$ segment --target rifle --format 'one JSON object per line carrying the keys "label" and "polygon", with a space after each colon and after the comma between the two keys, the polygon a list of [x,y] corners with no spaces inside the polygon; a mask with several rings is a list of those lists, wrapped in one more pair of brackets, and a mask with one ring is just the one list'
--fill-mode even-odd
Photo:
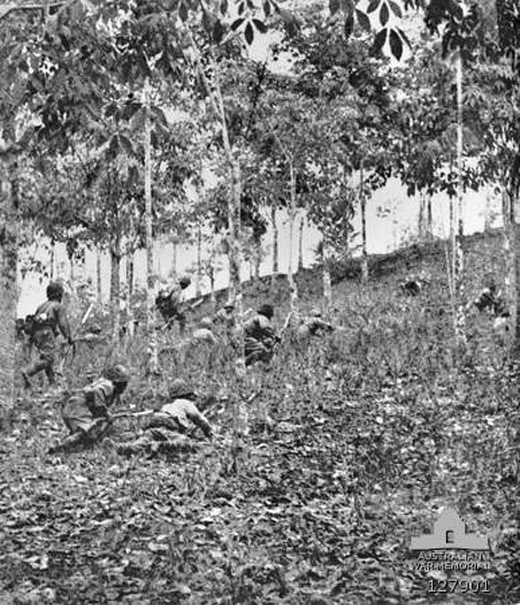
{"label": "rifle", "polygon": [[139,412],[129,411],[131,410],[128,410],[113,414],[110,415],[110,420],[128,417],[132,417],[137,418],[147,416],[152,414],[156,412],[156,410],[147,410]]}
{"label": "rifle", "polygon": [[[187,309],[185,310],[192,311],[202,305],[204,301],[204,300],[203,296],[190,304],[186,304]],[[157,330],[164,331],[169,328],[172,324],[177,318],[177,315],[175,315],[169,319],[163,326],[160,326],[156,328]]]}

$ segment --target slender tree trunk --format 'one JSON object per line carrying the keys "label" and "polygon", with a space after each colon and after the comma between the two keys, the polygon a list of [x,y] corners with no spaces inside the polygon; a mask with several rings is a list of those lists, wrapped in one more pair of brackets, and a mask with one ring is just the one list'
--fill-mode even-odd
{"label": "slender tree trunk", "polygon": [[425,193],[421,191],[419,194],[419,210],[418,231],[419,241],[423,241],[425,237],[425,231],[426,233],[425,225],[426,203],[426,197]]}
{"label": "slender tree trunk", "polygon": [[432,201],[432,196],[429,192],[427,195],[427,233],[429,238],[433,238],[433,224]]}
{"label": "slender tree trunk", "polygon": [[362,283],[367,283],[369,275],[368,265],[367,242],[366,212],[366,200],[364,190],[364,167],[361,161],[360,170],[359,195],[360,199],[362,230],[362,250],[361,267]]}
{"label": "slender tree trunk", "polygon": [[147,370],[149,374],[155,374],[159,372],[158,353],[157,334],[155,328],[155,314],[156,284],[157,282],[154,267],[153,233],[152,226],[152,168],[151,145],[150,95],[150,86],[148,80],[145,84],[144,94],[146,110],[145,115],[144,134],[145,162],[144,188],[145,192],[145,234],[146,256],[147,290],[147,303],[146,324],[148,344],[147,360],[148,366]]}
{"label": "slender tree trunk", "polygon": [[119,238],[115,238],[117,239],[111,244],[110,249],[111,272],[110,285],[110,308],[112,328],[112,341],[115,342],[119,340],[121,324],[120,315],[120,270],[121,254]]}
{"label": "slender tree trunk", "polygon": [[55,275],[55,244],[54,240],[51,240],[50,249],[50,279],[54,281]]}
{"label": "slender tree trunk", "polygon": [[261,237],[256,237],[254,241],[254,259],[253,278],[255,283],[258,284],[260,281],[260,270],[262,258],[262,242]]}
{"label": "slender tree trunk", "polygon": [[202,230],[200,224],[198,228],[197,239],[197,266],[196,270],[195,291],[195,295],[200,298],[201,294],[201,290],[202,270]]}
{"label": "slender tree trunk", "polygon": [[305,216],[302,216],[300,220],[299,228],[299,232],[298,255],[298,271],[303,270],[303,238],[304,230]]}
{"label": "slender tree trunk", "polygon": [[98,248],[97,252],[96,261],[97,295],[97,299],[100,304],[102,303],[102,270],[101,265],[102,253]]}
{"label": "slender tree trunk", "polygon": [[178,258],[178,242],[174,240],[173,245],[172,257],[173,259],[173,271],[174,277],[176,277],[178,270],[177,266]]}
{"label": "slender tree trunk", "polygon": [[[517,312],[517,298],[516,289],[517,279],[516,272],[517,268],[516,255],[516,233],[514,217],[514,201],[511,195],[509,188],[505,185],[502,192],[502,207],[504,230],[504,245],[505,269],[505,297],[508,309],[511,315],[510,320],[512,326],[516,326]],[[507,340],[508,348],[512,347],[515,341],[515,333],[513,329],[508,332]]]}
{"label": "slender tree trunk", "polygon": [[455,269],[454,275],[456,298],[455,332],[458,343],[464,347],[466,343],[465,330],[464,289],[463,277],[464,275],[464,256],[463,249],[464,227],[464,217],[463,174],[463,111],[462,78],[463,78],[461,53],[459,48],[456,59],[457,109],[457,201],[456,212],[457,216],[456,229],[456,233],[454,239],[454,253],[455,257],[454,264]]}
{"label": "slender tree trunk", "polygon": [[15,366],[15,329],[17,294],[18,235],[17,230],[18,186],[16,179],[9,182],[0,182],[0,298],[0,311],[2,319],[0,327],[0,414],[14,404]]}
{"label": "slender tree trunk", "polygon": [[127,335],[131,340],[134,336],[134,315],[133,302],[134,280],[134,255],[133,250],[129,248],[127,251],[126,277],[127,305]]}
{"label": "slender tree trunk", "polygon": [[293,252],[294,242],[294,228],[297,211],[296,202],[296,179],[293,162],[291,161],[289,166],[290,174],[290,195],[289,218],[289,240],[288,244],[289,250],[288,273],[288,280],[290,292],[290,308],[294,315],[298,313],[298,293],[297,284],[294,277]]}
{"label": "slender tree trunk", "polygon": [[274,291],[276,284],[277,277],[279,272],[278,255],[278,249],[279,245],[278,238],[277,216],[276,207],[273,202],[273,204],[271,207],[271,224],[273,235],[272,258],[271,286]]}
{"label": "slender tree trunk", "polygon": [[326,307],[328,311],[331,307],[332,301],[332,285],[330,267],[330,256],[327,244],[323,240],[322,245],[322,257],[323,279],[323,291]]}

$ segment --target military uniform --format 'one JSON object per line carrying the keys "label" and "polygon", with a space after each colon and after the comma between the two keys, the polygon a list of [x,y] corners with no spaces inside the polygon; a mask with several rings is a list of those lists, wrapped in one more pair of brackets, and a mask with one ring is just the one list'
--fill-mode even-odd
{"label": "military uniform", "polygon": [[510,314],[505,301],[500,292],[496,292],[496,286],[492,285],[482,290],[472,304],[481,312],[488,311],[496,318],[503,317],[509,317]]}
{"label": "military uniform", "polygon": [[48,300],[38,307],[35,313],[25,325],[30,334],[30,344],[36,347],[40,355],[39,360],[22,372],[26,387],[30,388],[30,377],[44,370],[50,385],[54,385],[56,381],[54,365],[57,359],[58,353],[57,337],[60,333],[72,344],[71,332],[65,308],[61,301],[63,297],[63,286],[55,282],[51,282],[47,289]]}
{"label": "military uniform", "polygon": [[197,448],[197,444],[191,437],[199,428],[208,439],[212,438],[213,431],[210,423],[198,409],[192,399],[196,396],[189,388],[181,386],[185,383],[179,380],[172,385],[171,394],[173,401],[162,406],[159,411],[155,412],[147,423],[138,439],[132,442],[119,444],[116,451],[122,455],[145,454],[152,454],[169,452],[190,451]]}
{"label": "military uniform", "polygon": [[118,400],[125,389],[130,378],[128,370],[123,366],[119,364],[107,370],[104,376],[98,379],[88,386],[73,394],[61,407],[62,420],[72,436],[61,444],[51,449],[50,454],[59,451],[65,451],[75,445],[92,443],[100,439],[107,431],[109,427],[109,408]]}
{"label": "military uniform", "polygon": [[318,336],[330,333],[334,331],[334,326],[326,322],[321,319],[321,313],[317,310],[312,310],[310,316],[304,320],[297,330],[297,336],[302,339],[308,338],[312,336]]}
{"label": "military uniform", "polygon": [[186,312],[183,291],[190,285],[191,281],[189,277],[182,277],[169,293],[167,290],[161,290],[156,299],[156,305],[166,324],[171,324],[174,320],[178,321],[181,335],[184,334],[186,326]]}
{"label": "military uniform", "polygon": [[274,351],[275,344],[280,340],[276,332],[271,323],[271,319],[273,315],[273,309],[271,305],[262,305],[255,316],[244,323],[244,333],[245,359],[246,367],[258,361],[262,361],[267,363],[271,361]]}

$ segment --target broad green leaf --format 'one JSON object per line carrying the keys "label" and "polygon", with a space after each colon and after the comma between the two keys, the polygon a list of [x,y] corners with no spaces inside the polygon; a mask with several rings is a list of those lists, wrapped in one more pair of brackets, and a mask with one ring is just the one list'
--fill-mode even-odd
{"label": "broad green leaf", "polygon": [[401,38],[397,32],[394,29],[390,30],[389,41],[390,47],[392,54],[397,60],[401,59],[403,51],[403,44]]}
{"label": "broad green leaf", "polygon": [[248,22],[245,28],[244,34],[246,42],[249,44],[253,43],[252,42],[254,37],[254,33],[253,28],[250,22]]}
{"label": "broad green leaf", "polygon": [[371,26],[369,17],[362,11],[358,9],[357,8],[355,12],[357,20],[359,24],[365,31],[370,32],[371,30]]}
{"label": "broad green leaf", "polygon": [[383,27],[388,23],[389,17],[389,10],[387,5],[386,2],[382,5],[379,15],[379,18],[380,22]]}
{"label": "broad green leaf", "polygon": [[257,19],[253,19],[252,21],[257,30],[261,33],[264,34],[267,32],[267,27],[263,21]]}
{"label": "broad green leaf", "polygon": [[352,33],[354,26],[354,19],[353,14],[351,14],[346,17],[344,25],[344,29],[345,39],[348,40],[348,39]]}
{"label": "broad green leaf", "polygon": [[381,0],[371,0],[369,4],[367,9],[367,13],[370,13],[375,11],[379,6],[381,2]]}
{"label": "broad green leaf", "polygon": [[388,29],[384,28],[378,32],[374,40],[371,50],[371,54],[376,55],[381,51],[386,41],[387,35],[387,30]]}
{"label": "broad green leaf", "polygon": [[389,0],[389,5],[392,11],[397,18],[401,19],[403,15],[401,8],[397,3],[392,0]]}
{"label": "broad green leaf", "polygon": [[243,18],[237,18],[231,25],[231,30],[234,31],[235,31],[244,23],[245,19]]}

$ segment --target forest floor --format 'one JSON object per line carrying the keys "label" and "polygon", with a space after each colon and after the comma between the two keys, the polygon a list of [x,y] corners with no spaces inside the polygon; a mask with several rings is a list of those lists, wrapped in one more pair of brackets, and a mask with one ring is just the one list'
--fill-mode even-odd
{"label": "forest floor", "polygon": [[[285,338],[269,371],[254,370],[240,390],[224,350],[210,356],[207,351],[189,351],[184,359],[163,341],[162,376],[152,381],[141,378],[146,348],[137,338],[124,357],[136,375],[124,396],[125,408],[146,409],[153,405],[169,379],[187,377],[197,388],[229,393],[229,404],[208,410],[218,434],[195,453],[167,458],[120,458],[113,443],[139,428],[137,419],[121,421],[114,436],[88,452],[50,457],[45,450],[65,433],[55,403],[21,397],[4,418],[0,441],[2,456],[0,486],[0,604],[206,604],[313,605],[389,603],[519,603],[520,595],[518,375],[492,337],[490,319],[469,316],[470,353],[464,364],[456,362],[444,254],[441,249],[427,256],[415,255],[413,267],[398,264],[363,287],[354,280],[339,281],[334,288],[334,320],[346,329],[303,346]],[[470,532],[490,537],[490,569],[460,572],[412,569],[418,561],[410,547],[411,537],[431,532],[442,508],[455,506]],[[503,274],[497,237],[475,239],[467,253],[467,293],[475,296],[486,273]],[[109,351],[83,346],[67,371],[72,386],[83,385],[101,370]],[[396,286],[409,269],[429,271],[432,283],[420,297],[406,298]],[[249,406],[249,435],[238,438],[233,431],[234,401],[261,388],[261,395]],[[309,272],[299,283],[305,310],[319,303],[317,277]],[[279,295],[276,321],[281,326],[286,312],[287,298]],[[454,593],[428,592],[443,586]]]}

